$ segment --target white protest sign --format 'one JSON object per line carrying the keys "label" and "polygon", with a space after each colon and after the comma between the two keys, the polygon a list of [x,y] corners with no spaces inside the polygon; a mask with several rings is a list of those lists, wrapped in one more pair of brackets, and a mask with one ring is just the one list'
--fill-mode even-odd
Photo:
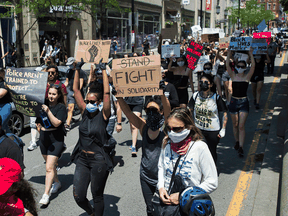
{"label": "white protest sign", "polygon": [[191,27],[192,32],[196,32],[200,30],[201,30],[201,29],[200,25],[195,25]]}
{"label": "white protest sign", "polygon": [[246,54],[242,53],[238,53],[236,52],[234,56],[235,61],[237,58],[237,61],[245,61],[246,62],[249,56]]}
{"label": "white protest sign", "polygon": [[161,50],[161,58],[179,57],[180,57],[180,44],[176,44],[174,45],[162,45]]}
{"label": "white protest sign", "polygon": [[224,38],[225,37],[225,33],[221,32],[219,34],[219,38]]}
{"label": "white protest sign", "polygon": [[203,67],[206,62],[209,62],[209,56],[207,55],[203,56],[202,55],[198,61],[197,66],[194,71],[195,72],[203,71]]}
{"label": "white protest sign", "polygon": [[203,28],[202,33],[203,34],[215,34],[220,32],[220,30],[215,28]]}

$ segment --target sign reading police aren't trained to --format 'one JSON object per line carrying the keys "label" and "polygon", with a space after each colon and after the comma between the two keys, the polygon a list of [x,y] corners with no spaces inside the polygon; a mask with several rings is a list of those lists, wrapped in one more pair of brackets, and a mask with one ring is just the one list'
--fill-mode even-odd
{"label": "sign reading police aren't trained to", "polygon": [[152,56],[137,57],[118,59],[114,59],[112,62],[112,71],[113,83],[117,92],[117,97],[145,96],[152,95],[159,95],[163,94],[163,91],[159,89],[159,83],[162,79],[160,65],[160,55],[154,55]]}
{"label": "sign reading police aren't trained to", "polygon": [[5,80],[10,90],[11,96],[17,110],[18,111],[25,115],[34,117],[38,115],[39,109],[40,111],[43,103],[44,105],[48,73],[46,72],[40,72],[27,69],[15,68],[7,68],[5,78]]}

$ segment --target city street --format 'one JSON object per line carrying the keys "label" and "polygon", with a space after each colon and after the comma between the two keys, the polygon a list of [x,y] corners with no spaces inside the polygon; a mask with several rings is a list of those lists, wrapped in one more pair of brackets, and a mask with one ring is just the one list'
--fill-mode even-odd
{"label": "city street", "polygon": [[[281,164],[282,145],[278,145],[276,136],[277,116],[287,100],[287,82],[288,66],[285,54],[281,58],[278,56],[275,61],[274,75],[266,74],[260,104],[260,110],[256,111],[254,106],[251,85],[248,90],[248,95],[250,103],[250,110],[246,126],[246,138],[244,148],[244,158],[239,158],[233,147],[235,143],[230,115],[226,131],[226,136],[219,142],[217,168],[219,173],[218,188],[211,196],[216,210],[216,216],[231,215],[238,215],[243,216],[276,215],[276,211]],[[115,166],[114,171],[108,178],[104,193],[105,203],[105,216],[146,216],[145,203],[142,194],[140,183],[139,174],[141,155],[141,135],[138,136],[138,153],[136,158],[131,156],[129,148],[131,144],[131,135],[128,120],[122,121],[123,131],[118,134],[114,131],[114,136],[118,143],[116,149]],[[58,175],[63,186],[58,193],[51,196],[50,203],[46,208],[39,208],[39,216],[82,216],[87,215],[75,202],[73,196],[73,179],[75,164],[69,165],[70,155],[78,139],[78,123],[75,123],[65,139],[67,149],[59,162],[60,169]],[[38,192],[37,204],[44,192],[45,180],[45,165],[39,148],[31,152],[26,151],[30,140],[30,128],[24,130],[21,137],[26,144],[24,152],[25,170],[25,177]],[[87,197],[93,205],[92,196],[89,187]],[[271,212],[262,212],[263,207],[271,207]],[[195,74],[194,81],[195,87],[197,83]]]}

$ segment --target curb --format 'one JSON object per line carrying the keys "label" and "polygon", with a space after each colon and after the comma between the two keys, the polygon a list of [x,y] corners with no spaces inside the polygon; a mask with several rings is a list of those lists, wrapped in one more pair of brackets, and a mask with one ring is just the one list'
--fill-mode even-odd
{"label": "curb", "polygon": [[287,129],[285,134],[283,154],[282,169],[281,190],[280,205],[280,216],[287,216],[288,214],[288,124],[286,127]]}

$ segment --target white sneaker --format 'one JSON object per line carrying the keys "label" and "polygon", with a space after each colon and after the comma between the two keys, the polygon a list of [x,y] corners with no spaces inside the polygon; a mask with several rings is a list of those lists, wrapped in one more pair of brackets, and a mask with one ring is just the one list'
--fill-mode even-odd
{"label": "white sneaker", "polygon": [[40,201],[38,202],[43,205],[48,205],[50,201],[49,200],[49,195],[45,194],[44,193]]}
{"label": "white sneaker", "polygon": [[52,185],[50,192],[51,194],[55,193],[59,192],[58,191],[61,187],[61,182],[56,182],[53,184]]}
{"label": "white sneaker", "polygon": [[37,144],[31,141],[30,140],[30,145],[27,149],[28,151],[32,151],[36,149],[38,147]]}

